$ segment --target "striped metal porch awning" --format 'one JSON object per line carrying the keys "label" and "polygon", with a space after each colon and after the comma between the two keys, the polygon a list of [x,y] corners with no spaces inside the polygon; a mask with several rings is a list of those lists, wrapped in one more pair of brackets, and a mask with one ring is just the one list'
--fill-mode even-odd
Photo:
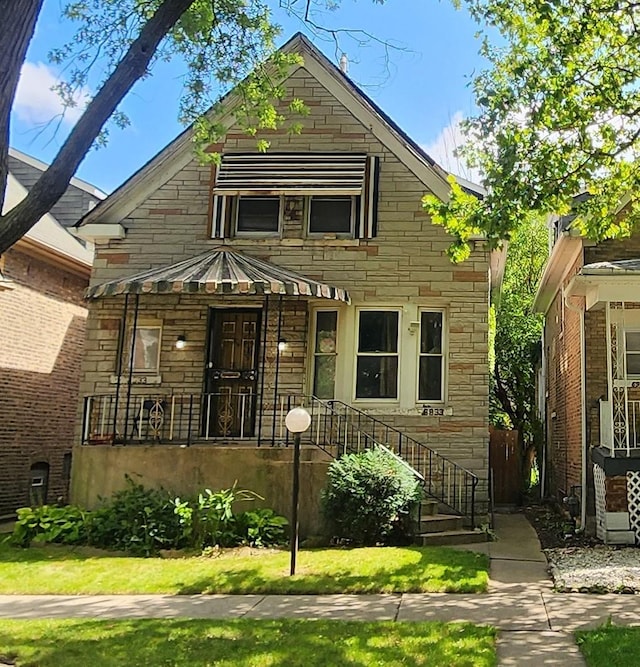
{"label": "striped metal porch awning", "polygon": [[85,295],[88,299],[129,294],[202,293],[224,295],[286,295],[328,299],[350,303],[350,297],[345,289],[317,281],[266,261],[224,248],[218,248],[195,257],[167,266],[151,269],[133,276],[119,279],[96,285],[87,289]]}

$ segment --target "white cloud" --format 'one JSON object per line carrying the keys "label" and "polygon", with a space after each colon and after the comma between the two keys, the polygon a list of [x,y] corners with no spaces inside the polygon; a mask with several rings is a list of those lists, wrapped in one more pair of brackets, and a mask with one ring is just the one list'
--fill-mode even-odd
{"label": "white cloud", "polygon": [[443,128],[434,141],[430,144],[423,146],[424,150],[441,166],[446,170],[454,174],[462,177],[475,183],[481,183],[482,179],[480,174],[477,170],[470,168],[462,158],[455,155],[455,150],[465,142],[465,138],[462,131],[461,125],[464,119],[464,115],[461,111],[457,111],[450,119],[449,124]]}
{"label": "white cloud", "polygon": [[25,62],[22,68],[14,102],[13,110],[20,120],[31,125],[36,125],[48,122],[64,113],[64,122],[70,125],[74,124],[82,113],[89,96],[88,88],[79,91],[75,98],[77,106],[65,108],[59,96],[52,88],[61,80],[51,68],[42,62],[35,63]]}

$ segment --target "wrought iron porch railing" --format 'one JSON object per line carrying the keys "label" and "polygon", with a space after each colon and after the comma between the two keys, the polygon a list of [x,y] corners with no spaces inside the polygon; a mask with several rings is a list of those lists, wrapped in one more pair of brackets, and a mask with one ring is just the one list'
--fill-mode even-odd
{"label": "wrought iron porch railing", "polygon": [[190,444],[197,440],[255,438],[256,395],[247,393],[230,394],[225,392],[200,394],[156,394],[134,395],[128,400],[115,394],[92,395],[85,398],[84,407],[82,440],[84,444],[114,444],[159,443]]}
{"label": "wrought iron porch railing", "polygon": [[114,393],[85,397],[82,437],[83,444],[128,444],[145,443],[190,444],[200,442],[240,439],[262,445],[288,445],[294,442],[285,426],[285,416],[291,408],[303,405],[311,414],[311,424],[301,442],[321,448],[333,457],[379,447],[385,447],[407,466],[420,481],[426,494],[449,507],[475,526],[477,476],[473,473],[398,429],[340,401],[334,400],[325,401],[312,396],[294,394],[263,397],[249,393],[161,394],[136,394],[127,399]]}
{"label": "wrought iron porch railing", "polygon": [[[353,453],[383,446],[409,467],[422,484],[426,494],[464,517],[471,526],[475,528],[476,492],[479,481],[475,474],[398,429],[347,404],[336,400],[324,401],[312,396],[304,397],[293,396],[280,399],[279,413],[284,417],[289,409],[302,403],[311,412],[312,424],[301,440],[320,447],[336,458],[345,453]],[[285,445],[290,437],[284,428]]]}

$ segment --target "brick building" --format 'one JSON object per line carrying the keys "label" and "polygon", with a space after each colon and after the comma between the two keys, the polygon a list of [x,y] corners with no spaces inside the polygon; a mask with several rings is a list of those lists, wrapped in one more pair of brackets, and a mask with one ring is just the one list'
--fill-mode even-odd
{"label": "brick building", "polygon": [[[11,516],[17,508],[33,503],[50,502],[67,498],[71,465],[71,448],[76,410],[80,363],[84,340],[86,309],[83,294],[88,284],[93,253],[67,230],[52,214],[47,214],[16,244],[0,258],[0,516]],[[46,165],[10,148],[6,204],[9,209],[20,201]],[[105,195],[84,182],[75,179],[56,207],[69,226]]]}
{"label": "brick building", "polygon": [[536,309],[545,314],[543,365],[546,433],[546,462],[550,491],[560,500],[573,495],[581,501],[581,523],[606,543],[633,543],[640,539],[640,262],[640,237],[637,233],[626,239],[610,240],[595,244],[584,239],[571,227],[571,216],[554,221],[551,252],[536,299]]}
{"label": "brick building", "polygon": [[[441,227],[433,226],[420,205],[425,191],[448,197],[447,174],[389,119],[374,103],[300,34],[282,48],[303,54],[304,64],[294,67],[283,82],[285,106],[297,96],[311,109],[300,134],[269,132],[270,152],[258,154],[255,141],[234,126],[234,94],[226,97],[220,119],[228,133],[211,149],[222,155],[219,167],[202,166],[193,156],[190,131],[184,133],[83,219],[78,232],[96,243],[81,391],[83,399],[74,456],[73,495],[87,504],[121,484],[121,471],[136,472],[144,480],[181,491],[219,477],[220,459],[216,458],[223,445],[251,447],[287,443],[282,419],[288,408],[304,401],[314,418],[305,440],[332,452],[377,442],[391,448],[426,475],[453,509],[467,515],[486,511],[488,450],[488,310],[491,282],[499,279],[502,256],[490,254],[478,239],[468,261],[455,267],[445,253],[451,241]],[[273,480],[254,477],[247,483],[249,455],[238,449],[233,474],[239,482],[268,496]],[[119,480],[96,471],[119,470]],[[287,514],[288,500],[277,510]]]}

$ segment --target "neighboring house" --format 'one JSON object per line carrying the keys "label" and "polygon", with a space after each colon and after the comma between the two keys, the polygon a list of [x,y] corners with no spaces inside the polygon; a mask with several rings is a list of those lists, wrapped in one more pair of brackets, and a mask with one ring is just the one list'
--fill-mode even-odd
{"label": "neighboring house", "polygon": [[[499,280],[503,256],[489,253],[479,238],[468,261],[456,267],[445,254],[451,240],[441,227],[433,226],[420,205],[425,191],[448,197],[447,174],[389,119],[367,96],[300,34],[282,48],[303,54],[304,64],[294,67],[284,82],[283,109],[294,96],[303,98],[310,110],[301,133],[264,132],[271,145],[267,154],[257,153],[255,140],[233,125],[234,92],[224,99],[221,120],[228,132],[211,150],[222,155],[219,167],[203,166],[195,159],[188,129],[82,220],[78,233],[96,242],[96,259],[91,279],[87,341],[81,386],[83,403],[74,456],[72,496],[88,505],[122,485],[124,472],[179,492],[232,484],[257,491],[282,513],[289,513],[289,450],[271,447],[288,442],[283,418],[289,408],[304,402],[314,417],[304,442],[320,445],[329,453],[368,447],[375,441],[390,447],[423,476],[428,490],[472,521],[487,510],[488,422],[488,311],[491,282]],[[315,502],[326,471],[326,454],[305,447],[307,503]],[[309,518],[307,532],[317,525]]]}
{"label": "neighboring house", "polygon": [[[32,503],[54,502],[59,498],[67,499],[71,467],[72,441],[87,309],[82,295],[88,284],[93,253],[64,227],[52,214],[47,214],[16,244],[0,257],[0,517],[13,515],[16,509]],[[26,196],[27,190],[47,166],[10,148],[8,178],[5,205],[8,210]],[[79,179],[74,179],[55,209],[69,225],[76,221],[105,195]]]}
{"label": "neighboring house", "polygon": [[546,444],[545,461],[551,493],[561,500],[572,496],[578,499],[582,525],[593,531],[606,543],[631,544],[640,541],[640,258],[640,236],[636,233],[629,238],[593,243],[581,237],[571,226],[572,216],[553,221],[550,256],[537,294],[535,309],[545,314],[541,397],[546,399],[543,413],[546,424]]}

